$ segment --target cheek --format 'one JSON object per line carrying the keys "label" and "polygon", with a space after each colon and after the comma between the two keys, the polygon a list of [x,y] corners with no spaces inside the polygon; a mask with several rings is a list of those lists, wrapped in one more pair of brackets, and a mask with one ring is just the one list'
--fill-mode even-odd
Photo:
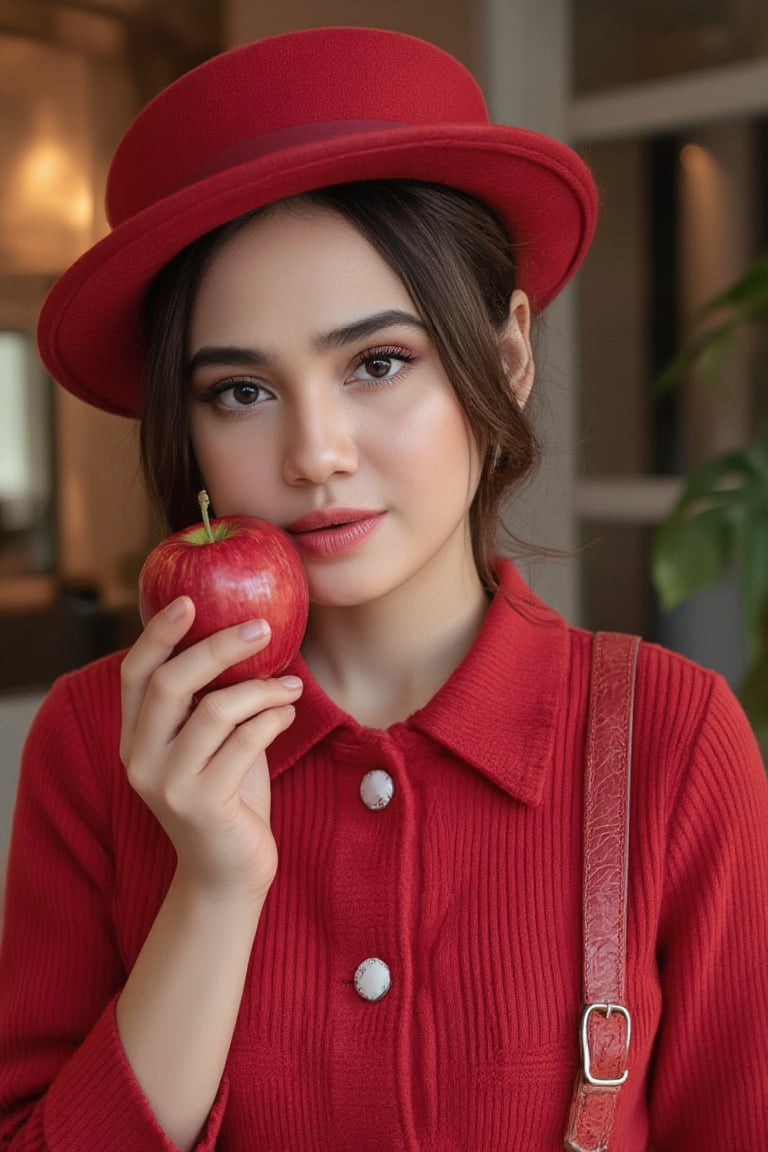
{"label": "cheek", "polygon": [[[254,446],[245,429],[213,430],[200,422],[191,421],[190,440],[200,473],[211,498],[216,515],[247,513],[254,515],[265,515],[270,490],[274,483],[275,465],[269,445],[261,444]],[[244,493],[257,495],[259,507],[250,498],[248,507],[244,506]]]}
{"label": "cheek", "polygon": [[442,484],[454,482],[463,490],[467,485],[474,490],[479,479],[481,462],[475,440],[463,412],[452,393],[430,397],[391,429],[389,435],[381,438],[379,451],[387,454],[390,463],[403,476],[431,478]]}

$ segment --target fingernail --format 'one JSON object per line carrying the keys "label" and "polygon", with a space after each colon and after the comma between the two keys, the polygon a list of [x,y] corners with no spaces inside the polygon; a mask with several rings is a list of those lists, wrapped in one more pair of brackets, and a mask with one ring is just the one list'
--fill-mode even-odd
{"label": "fingernail", "polygon": [[279,678],[282,686],[289,690],[297,690],[303,688],[303,683],[301,679],[295,676],[287,676]]}
{"label": "fingernail", "polygon": [[166,616],[169,622],[174,622],[180,619],[184,614],[187,608],[188,601],[188,597],[181,596],[172,601],[166,610]]}
{"label": "fingernail", "polygon": [[245,641],[255,641],[264,637],[269,633],[269,626],[265,620],[253,620],[240,625],[238,629],[238,636]]}

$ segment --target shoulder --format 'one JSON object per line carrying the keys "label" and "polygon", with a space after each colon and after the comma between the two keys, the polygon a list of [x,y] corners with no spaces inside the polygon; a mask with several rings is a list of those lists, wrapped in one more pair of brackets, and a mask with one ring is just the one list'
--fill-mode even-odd
{"label": "shoulder", "polygon": [[120,687],[120,671],[123,661],[129,650],[123,649],[111,653],[61,676],[56,684],[62,686],[73,695],[91,697],[93,693],[112,692]]}
{"label": "shoulder", "polygon": [[120,694],[120,667],[127,652],[119,650],[75,670],[64,674],[54,682],[41,704],[30,729],[28,744],[54,740],[63,747],[79,740],[92,754],[101,743],[112,748],[114,732],[119,729],[121,711]]}
{"label": "shoulder", "polygon": [[28,837],[35,828],[41,836],[48,837],[53,829],[70,837],[88,827],[91,835],[108,826],[111,800],[122,776],[119,749],[121,711],[119,670],[124,653],[114,653],[57,679],[42,702],[28,730],[22,754],[16,800],[17,821]]}
{"label": "shoulder", "polygon": [[[695,740],[702,722],[720,715],[741,721],[743,717],[741,706],[733,692],[720,674],[699,664],[687,657],[655,643],[640,639],[635,688],[635,717],[659,737],[674,730],[679,740]],[[572,672],[578,667],[589,677],[596,633],[569,626]]]}
{"label": "shoulder", "polygon": [[739,701],[723,676],[659,645],[644,643],[640,649],[637,678],[635,731],[638,746],[656,759],[669,762],[670,772],[679,787],[690,772],[715,776],[723,781],[730,775],[742,780],[750,776],[764,783],[765,774],[755,736]]}
{"label": "shoulder", "polygon": [[111,653],[79,668],[63,674],[53,683],[45,701],[53,709],[70,707],[101,708],[112,704],[116,694],[119,702],[121,665],[127,653],[127,649]]}
{"label": "shoulder", "polygon": [[[666,765],[672,773],[680,771],[693,754],[710,761],[724,751],[732,762],[745,759],[752,767],[761,763],[752,732],[738,700],[721,675],[658,644],[642,640],[639,650],[635,691],[634,744],[638,757],[653,757],[659,770]],[[572,625],[536,595],[511,562],[502,559],[497,563],[502,588],[495,602],[500,607],[489,615],[489,624],[495,632],[495,653],[527,643],[536,680],[546,682],[546,690],[563,701],[562,721],[585,724],[588,705],[594,633]]]}
{"label": "shoulder", "polygon": [[[652,784],[663,807],[669,814],[682,797],[695,797],[713,812],[722,806],[723,798],[730,794],[736,806],[751,800],[763,806],[768,816],[768,782],[756,738],[738,699],[722,675],[660,645],[643,641],[639,646],[633,724],[633,776],[640,776],[646,785]],[[581,653],[581,666],[589,669],[594,635],[571,627],[572,650]]]}

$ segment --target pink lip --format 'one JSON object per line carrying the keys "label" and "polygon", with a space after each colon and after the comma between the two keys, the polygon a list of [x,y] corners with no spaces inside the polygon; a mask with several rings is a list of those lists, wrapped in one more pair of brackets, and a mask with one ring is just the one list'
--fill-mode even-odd
{"label": "pink lip", "polygon": [[325,508],[305,514],[287,526],[286,530],[292,537],[298,549],[310,557],[332,557],[351,551],[369,537],[376,529],[384,516],[384,512],[373,512],[367,509],[335,508]]}

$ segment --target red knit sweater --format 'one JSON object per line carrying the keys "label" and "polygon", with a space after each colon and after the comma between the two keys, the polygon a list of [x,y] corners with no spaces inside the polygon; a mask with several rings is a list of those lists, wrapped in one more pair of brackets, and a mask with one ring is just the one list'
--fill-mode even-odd
{"label": "red knit sweater", "polygon": [[[503,565],[507,597],[497,595],[470,654],[427,707],[386,731],[363,729],[336,708],[299,664],[306,686],[294,726],[272,747],[273,822],[281,863],[260,924],[224,1082],[197,1152],[557,1152],[561,1147],[579,1050],[582,772],[591,641],[534,599],[511,567]],[[631,825],[627,1000],[633,1023],[629,1078],[621,1093],[613,1152],[766,1152],[768,1136],[768,786],[751,732],[722,679],[653,645],[642,645],[638,677]],[[153,1152],[170,1148],[130,1072],[115,1029],[114,1000],[158,910],[174,869],[173,851],[154,819],[127,783],[117,753],[119,724],[118,654],[56,683],[29,735],[20,784],[8,878],[6,932],[0,967],[0,1148],[19,1152]],[[354,971],[370,955],[386,960],[393,980],[388,996],[370,1003],[355,992]],[[360,801],[360,778],[374,766],[388,771],[395,793],[388,806],[372,811]]]}

